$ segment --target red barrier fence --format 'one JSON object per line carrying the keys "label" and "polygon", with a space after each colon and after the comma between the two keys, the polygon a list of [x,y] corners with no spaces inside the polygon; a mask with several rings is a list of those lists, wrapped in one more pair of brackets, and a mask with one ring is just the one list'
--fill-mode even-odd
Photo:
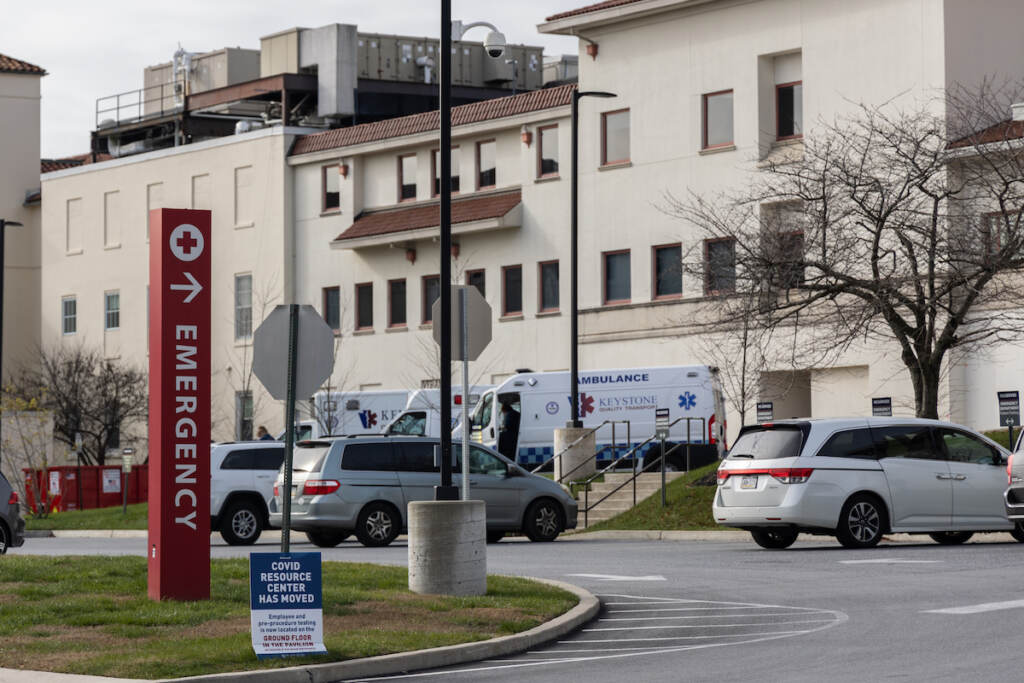
{"label": "red barrier fence", "polygon": [[[26,486],[26,503],[31,510],[37,511],[36,490],[41,493],[42,502],[52,511],[62,511],[120,506],[123,499],[123,486],[127,486],[127,503],[147,502],[148,496],[148,465],[135,465],[129,474],[122,473],[120,466],[106,465],[102,466],[57,466],[41,470],[23,469]],[[38,488],[32,486],[32,478],[35,477]]]}

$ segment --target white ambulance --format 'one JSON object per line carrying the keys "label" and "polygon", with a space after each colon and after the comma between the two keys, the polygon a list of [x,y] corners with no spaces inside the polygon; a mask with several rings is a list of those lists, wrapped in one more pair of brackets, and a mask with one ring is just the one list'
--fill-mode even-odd
{"label": "white ambulance", "polygon": [[[717,368],[700,365],[580,371],[579,376],[579,409],[584,428],[599,427],[596,433],[599,465],[608,464],[616,453],[620,456],[655,434],[655,409],[668,408],[671,425],[666,450],[677,444],[690,444],[690,467],[694,468],[717,460],[725,455],[725,406]],[[472,439],[500,451],[523,466],[538,466],[553,457],[553,432],[571,420],[571,403],[568,372],[528,373],[514,375],[492,390],[484,392],[470,417]],[[686,466],[686,447],[680,447],[666,458],[666,469],[683,470]],[[653,440],[636,454],[649,463],[660,455],[660,441]],[[501,414],[506,404],[511,412],[504,420]],[[461,438],[461,429],[457,428],[452,436]],[[503,424],[510,424],[512,429],[502,431]]]}
{"label": "white ambulance", "polygon": [[[370,390],[366,391],[318,391],[303,408],[304,419],[296,422],[296,441],[334,435],[344,435],[370,433],[380,433],[384,427],[403,411],[412,392],[408,390]],[[284,439],[283,431],[279,438]]]}
{"label": "white ambulance", "polygon": [[[440,389],[421,389],[410,392],[406,407],[393,420],[384,427],[383,433],[391,435],[407,435],[440,437]],[[461,421],[462,411],[462,386],[453,385],[452,390],[451,423],[450,429],[455,429]],[[483,393],[493,388],[493,385],[470,385],[469,406],[471,412]]]}

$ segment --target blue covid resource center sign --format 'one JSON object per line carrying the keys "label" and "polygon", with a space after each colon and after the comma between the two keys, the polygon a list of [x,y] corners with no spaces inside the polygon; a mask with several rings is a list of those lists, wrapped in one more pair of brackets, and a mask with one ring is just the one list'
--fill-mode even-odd
{"label": "blue covid resource center sign", "polygon": [[253,648],[259,658],[289,655],[326,653],[323,642],[322,584],[321,555],[318,551],[302,553],[250,553],[250,566],[251,633]]}

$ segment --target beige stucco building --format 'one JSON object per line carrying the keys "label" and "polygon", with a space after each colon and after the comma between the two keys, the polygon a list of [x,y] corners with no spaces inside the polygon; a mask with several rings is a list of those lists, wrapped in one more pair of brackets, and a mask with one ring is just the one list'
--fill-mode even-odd
{"label": "beige stucco building", "polygon": [[[941,94],[954,83],[973,84],[986,76],[1017,75],[1024,66],[1024,46],[1013,34],[1019,7],[1011,0],[992,0],[981,13],[953,0],[632,0],[614,0],[549,18],[539,30],[580,36],[579,89],[614,92],[617,98],[580,100],[580,367],[589,369],[708,362],[717,340],[694,334],[688,323],[705,297],[705,281],[678,268],[682,258],[709,249],[692,230],[662,209],[665,193],[709,193],[743,184],[763,161],[800,153],[803,133],[863,102],[941,106]],[[44,175],[42,324],[44,343],[101,343],[109,354],[139,363],[145,362],[146,209],[162,206],[213,209],[215,438],[232,438],[247,415],[238,392],[252,391],[255,422],[279,428],[281,410],[247,374],[246,314],[254,327],[271,304],[292,301],[316,306],[339,332],[334,384],[345,389],[414,388],[438,379],[428,310],[438,288],[437,115],[429,113],[302,136],[299,130],[274,128]],[[459,179],[453,206],[453,272],[457,281],[480,285],[494,313],[494,340],[471,370],[475,382],[497,382],[521,368],[564,371],[569,365],[570,85],[459,107],[453,116],[453,172]],[[774,401],[776,416],[870,414],[872,396],[892,396],[895,414],[910,413],[914,394],[894,348],[871,346],[849,351],[836,367],[807,367],[788,379],[766,376],[760,398]],[[1021,355],[1007,351],[998,374],[970,359],[949,369],[943,414],[980,429],[997,425],[994,390],[1024,384]],[[109,330],[109,293],[118,293],[119,326]],[[75,330],[67,332],[64,301],[76,299]]]}
{"label": "beige stucco building", "polygon": [[39,208],[40,104],[40,80],[46,73],[41,67],[0,54],[0,219],[19,222],[23,227],[7,227],[3,271],[4,280],[3,321],[4,338],[2,364],[4,378],[21,365],[32,362],[40,337],[40,212]]}

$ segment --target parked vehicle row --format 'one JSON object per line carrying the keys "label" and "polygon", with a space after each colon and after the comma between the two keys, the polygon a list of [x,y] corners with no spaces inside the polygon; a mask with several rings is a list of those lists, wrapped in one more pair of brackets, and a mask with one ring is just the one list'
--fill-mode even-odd
{"label": "parked vehicle row", "polygon": [[0,555],[5,554],[9,547],[20,547],[24,542],[24,535],[25,523],[21,516],[19,499],[18,495],[4,475],[0,472]]}
{"label": "parked vehicle row", "polygon": [[[1024,463],[1012,472],[1007,466],[1010,453],[991,440],[965,427],[935,420],[899,418],[850,418],[836,419],[787,420],[744,427],[718,472],[718,485],[712,512],[718,524],[749,530],[756,543],[766,548],[784,548],[794,543],[799,532],[834,535],[843,546],[862,549],[876,545],[887,532],[926,534],[941,544],[961,544],[978,532],[1008,532],[1024,543]],[[1008,473],[1022,482],[1020,490],[1003,498]]]}

